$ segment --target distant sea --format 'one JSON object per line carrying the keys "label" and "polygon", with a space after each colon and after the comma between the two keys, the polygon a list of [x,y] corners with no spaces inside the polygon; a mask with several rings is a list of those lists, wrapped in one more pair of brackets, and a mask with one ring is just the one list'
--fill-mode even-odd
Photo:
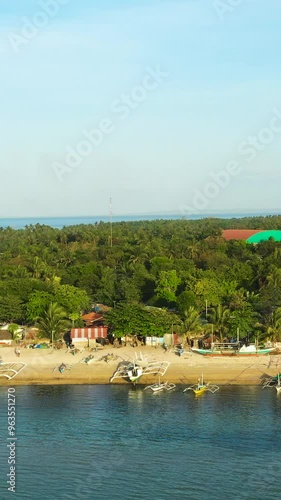
{"label": "distant sea", "polygon": [[[7,406],[7,387],[0,387],[0,496],[2,500],[178,500],[281,500],[281,463],[280,459],[281,439],[280,427],[281,401],[274,388],[264,390],[260,387],[223,386],[214,394],[208,393],[198,399],[191,393],[184,395],[180,386],[172,393],[152,394],[140,387],[100,385],[73,386],[60,385],[15,387],[16,413],[16,429],[14,438],[9,438]],[[7,491],[10,449],[6,446],[16,441],[16,493]]]}
{"label": "distant sea", "polygon": [[[84,224],[93,224],[101,222],[110,222],[111,220],[110,216],[81,216],[79,217],[35,217],[13,218],[0,218],[0,227],[4,228],[9,227],[16,229],[22,229],[26,226],[39,224],[49,226],[60,229],[66,226],[70,226]],[[220,218],[225,219],[272,215],[277,215],[281,212],[265,212],[260,212],[222,213],[208,213],[195,215],[185,216],[181,214],[154,214],[120,215],[112,217],[112,222],[122,222],[150,220],[181,220],[179,219],[197,220],[207,218]]]}

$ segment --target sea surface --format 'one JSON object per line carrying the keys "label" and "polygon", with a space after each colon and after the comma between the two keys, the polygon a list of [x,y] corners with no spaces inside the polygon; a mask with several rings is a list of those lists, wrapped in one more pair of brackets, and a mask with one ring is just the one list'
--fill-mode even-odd
{"label": "sea surface", "polygon": [[191,392],[183,394],[181,386],[171,393],[151,394],[141,388],[134,389],[128,386],[89,386],[38,386],[16,387],[16,493],[7,492],[7,482],[9,447],[7,417],[7,388],[0,387],[0,434],[1,438],[0,467],[1,482],[0,495],[1,500],[72,500],[77,499],[94,500],[223,500],[228,499],[281,500],[281,400],[274,388],[262,390],[258,387],[223,387],[215,394],[208,393],[197,398]]}
{"label": "sea surface", "polygon": [[262,212],[220,213],[213,213],[185,216],[182,214],[148,214],[136,215],[102,216],[66,217],[42,217],[10,218],[0,218],[0,227],[4,228],[9,227],[16,229],[22,229],[26,226],[40,224],[49,226],[60,229],[66,226],[69,226],[83,224],[93,224],[101,222],[121,222],[164,219],[165,220],[173,220],[184,219],[195,220],[213,217],[225,219],[258,216],[277,215],[281,212],[267,212]]}

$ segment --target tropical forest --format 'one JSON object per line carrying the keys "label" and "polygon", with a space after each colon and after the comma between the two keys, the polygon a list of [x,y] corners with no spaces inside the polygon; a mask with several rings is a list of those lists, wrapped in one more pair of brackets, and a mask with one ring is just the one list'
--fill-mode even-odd
{"label": "tropical forest", "polygon": [[56,315],[63,330],[69,325],[83,326],[81,315],[92,310],[94,303],[108,306],[105,321],[118,338],[126,334],[162,336],[173,331],[183,334],[188,338],[211,331],[222,340],[236,335],[239,329],[240,338],[281,341],[281,243],[270,239],[253,245],[241,240],[225,240],[222,235],[223,229],[281,229],[281,216],[269,216],[238,219],[164,220],[110,223],[101,222],[91,225],[68,226],[60,229],[38,224],[21,230],[15,230],[10,227],[0,229],[0,324],[32,325]]}

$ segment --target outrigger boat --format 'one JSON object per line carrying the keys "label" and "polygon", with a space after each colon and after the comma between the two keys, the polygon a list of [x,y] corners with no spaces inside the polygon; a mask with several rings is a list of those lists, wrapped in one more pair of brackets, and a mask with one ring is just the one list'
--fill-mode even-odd
{"label": "outrigger boat", "polygon": [[206,356],[241,356],[266,355],[271,353],[276,348],[260,348],[253,344],[247,345],[249,346],[244,345],[240,348],[240,343],[222,343],[216,342],[212,344],[211,349],[191,348],[192,352]]}
{"label": "outrigger boat", "polygon": [[158,393],[164,390],[169,391],[176,388],[176,385],[172,383],[170,384],[167,382],[160,382],[160,375],[159,377],[159,382],[145,387],[144,390],[148,389],[152,390],[154,394],[157,393]]}
{"label": "outrigger boat", "polygon": [[280,374],[279,372],[276,376],[268,378],[263,384],[263,387],[261,388],[275,387],[278,394],[281,393],[281,385]]}
{"label": "outrigger boat", "polygon": [[280,374],[278,373],[277,381],[277,385],[275,387],[278,395],[279,394],[281,393],[281,387],[280,378]]}
{"label": "outrigger boat", "polygon": [[262,388],[275,387],[277,388],[279,383],[280,386],[280,375],[278,372],[278,374],[272,377],[268,377],[264,380]]}
{"label": "outrigger boat", "polygon": [[186,391],[192,390],[196,396],[202,395],[203,394],[207,391],[214,393],[218,390],[219,390],[219,387],[216,385],[211,385],[208,383],[204,383],[203,373],[200,380],[200,378],[198,379],[198,383],[186,388],[183,392],[188,392]]}
{"label": "outrigger boat", "polygon": [[163,376],[166,372],[171,362],[164,361],[156,362],[150,362],[142,357],[141,353],[140,355],[141,356],[132,362],[125,361],[121,362],[119,366],[111,378],[110,382],[118,378],[128,379],[135,385],[140,379],[143,375],[156,374]]}
{"label": "outrigger boat", "polygon": [[130,365],[127,374],[130,381],[134,384],[140,379],[143,374],[143,368],[134,363],[131,367]]}
{"label": "outrigger boat", "polygon": [[27,366],[26,364],[21,362],[9,363],[4,363],[1,359],[0,368],[0,377],[6,378],[6,379],[10,380],[12,379],[17,375]]}

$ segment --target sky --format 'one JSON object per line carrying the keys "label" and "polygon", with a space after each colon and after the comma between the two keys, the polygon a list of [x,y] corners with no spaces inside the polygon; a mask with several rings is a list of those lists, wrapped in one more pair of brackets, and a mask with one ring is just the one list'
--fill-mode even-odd
{"label": "sky", "polygon": [[113,214],[170,213],[185,215],[210,211],[281,210],[280,191],[281,113],[280,78],[281,0],[82,0],[0,0],[1,138],[0,160],[2,188],[0,206],[0,217],[104,215],[108,213],[111,197]]}

